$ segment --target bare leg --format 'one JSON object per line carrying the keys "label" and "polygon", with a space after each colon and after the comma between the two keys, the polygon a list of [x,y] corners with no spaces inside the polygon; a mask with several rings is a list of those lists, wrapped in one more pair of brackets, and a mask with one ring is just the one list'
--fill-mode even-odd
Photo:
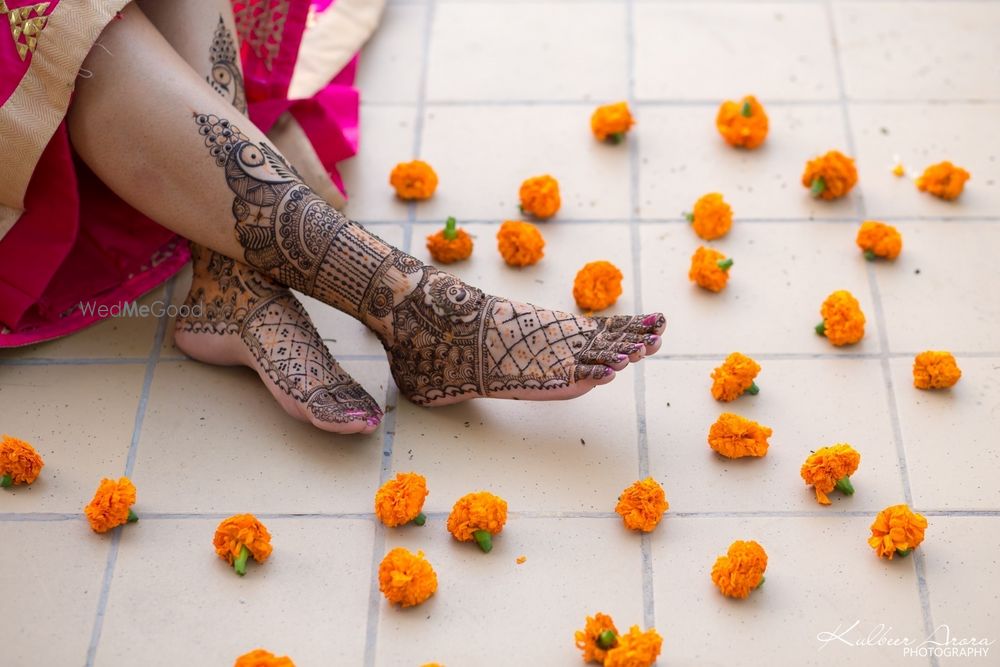
{"label": "bare leg", "polygon": [[[299,300],[285,287],[252,268],[192,242],[193,279],[185,305],[198,307],[199,316],[180,317],[176,322],[175,341],[179,348],[191,357],[211,364],[226,365],[239,364],[253,368],[280,405],[293,417],[308,421],[325,430],[340,433],[371,432],[379,425],[383,413],[374,399],[333,359]],[[151,14],[151,20],[179,53],[235,109],[246,111],[246,98],[236,41],[233,36],[231,6],[227,0],[151,0],[139,4]]]}
{"label": "bare leg", "polygon": [[84,64],[95,76],[80,83],[69,123],[75,147],[96,173],[123,198],[168,228],[251,266],[357,318],[379,335],[388,353],[393,375],[403,394],[417,403],[434,406],[480,396],[534,399],[572,398],[613,379],[615,371],[659,348],[665,323],[661,314],[623,318],[585,318],[493,297],[388,245],[342,215],[316,195],[249,121],[226,105],[168,46],[139,10],[132,8],[104,34],[103,43],[111,52],[95,49]]}

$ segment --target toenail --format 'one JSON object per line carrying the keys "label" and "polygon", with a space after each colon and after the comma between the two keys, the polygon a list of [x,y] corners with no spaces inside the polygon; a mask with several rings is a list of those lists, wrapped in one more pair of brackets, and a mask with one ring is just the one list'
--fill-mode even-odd
{"label": "toenail", "polygon": [[371,426],[377,426],[379,425],[381,421],[380,417],[376,416],[372,416],[374,417],[369,417],[367,420],[367,424]]}
{"label": "toenail", "polygon": [[656,335],[650,335],[646,337],[647,344],[651,346],[657,344],[660,340],[660,336]]}
{"label": "toenail", "polygon": [[619,363],[623,363],[627,361],[629,357],[627,355],[623,354],[619,354],[615,356],[617,356],[617,360]]}
{"label": "toenail", "polygon": [[658,315],[648,315],[643,319],[642,324],[645,326],[652,326],[657,323],[658,319]]}

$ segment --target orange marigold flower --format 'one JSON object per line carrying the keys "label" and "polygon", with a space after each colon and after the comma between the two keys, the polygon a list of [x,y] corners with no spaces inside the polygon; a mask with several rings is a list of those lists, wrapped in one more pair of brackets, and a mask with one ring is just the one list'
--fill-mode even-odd
{"label": "orange marigold flower", "polygon": [[429,493],[426,484],[426,480],[422,475],[415,473],[397,473],[396,477],[385,482],[375,494],[375,514],[384,525],[391,527],[403,525],[412,521],[418,525],[423,525],[426,519],[422,512],[422,508],[426,497]]}
{"label": "orange marigold flower", "polygon": [[430,165],[420,160],[415,160],[410,162],[397,164],[392,171],[390,177],[390,183],[395,190],[398,197],[405,200],[422,200],[429,199],[434,193],[438,184],[438,177]]}
{"label": "orange marigold flower", "polygon": [[913,370],[914,386],[921,389],[946,388],[953,386],[961,378],[961,372],[953,355],[946,351],[926,351],[917,355],[914,360]]}
{"label": "orange marigold flower", "polygon": [[857,245],[864,251],[866,259],[873,260],[877,257],[883,257],[891,260],[897,258],[902,248],[902,238],[898,231],[895,227],[876,221],[864,221],[859,229],[856,240]]}
{"label": "orange marigold flower", "polygon": [[756,361],[738,352],[734,352],[729,355],[722,365],[713,370],[711,377],[713,381],[711,389],[712,396],[717,400],[725,402],[732,401],[747,393],[755,395],[760,391],[754,380],[762,368]]}
{"label": "orange marigold flower", "polygon": [[594,111],[591,117],[591,129],[596,138],[601,141],[609,140],[613,143],[618,143],[622,141],[629,129],[636,123],[625,101],[613,104],[600,106]]}
{"label": "orange marigold flower", "polygon": [[559,210],[561,203],[558,180],[547,174],[527,179],[522,183],[519,193],[521,211],[542,220],[552,217]]}
{"label": "orange marigold flower", "polygon": [[126,477],[122,477],[117,481],[105,478],[101,482],[91,502],[84,508],[84,512],[92,529],[96,532],[103,533],[127,522],[133,522],[138,519],[130,507],[136,502],[136,489],[132,482]]}
{"label": "orange marigold flower", "polygon": [[857,172],[853,159],[837,151],[829,151],[824,155],[813,159],[808,162],[802,177],[802,184],[809,189],[813,196],[826,200],[831,200],[847,194],[857,182]]}
{"label": "orange marigold flower", "polygon": [[732,101],[724,101],[718,111],[716,119],[716,126],[719,132],[730,146],[752,149],[762,145],[768,133],[768,118],[763,108],[754,96],[748,95],[738,102]]}
{"label": "orange marigold flower", "polygon": [[730,231],[732,224],[733,216],[731,207],[724,200],[722,195],[718,193],[708,193],[697,200],[691,213],[685,213],[685,217],[691,222],[694,230],[698,236],[705,240],[712,240],[722,237]]}
{"label": "orange marigold flower", "polygon": [[251,555],[259,564],[265,562],[272,552],[271,535],[265,526],[253,514],[241,514],[232,516],[222,521],[217,528],[213,540],[216,553],[234,567],[236,573],[241,576],[245,574],[247,561]]}
{"label": "orange marigold flower", "polygon": [[437,576],[430,563],[426,560],[421,550],[414,554],[402,547],[396,547],[386,554],[379,567],[379,578],[380,590],[390,603],[399,603],[403,608],[418,605],[427,600],[437,590]]}
{"label": "orange marigold flower", "polygon": [[755,541],[738,541],[731,544],[726,555],[718,557],[712,569],[711,576],[713,582],[726,597],[744,599],[748,597],[751,591],[763,584],[768,557],[764,549]]}
{"label": "orange marigold flower", "polygon": [[38,453],[28,442],[4,434],[0,440],[0,487],[7,487],[17,484],[31,484],[36,480],[43,466],[44,462]]}
{"label": "orange marigold flower", "polygon": [[623,274],[615,265],[607,261],[594,261],[586,264],[576,275],[573,288],[573,296],[579,308],[588,311],[599,311],[613,305],[622,293],[622,284]]}
{"label": "orange marigold flower", "polygon": [[769,446],[768,439],[772,434],[772,429],[733,413],[723,413],[711,427],[708,436],[708,442],[711,448],[718,453],[728,458],[759,457],[766,455]]}
{"label": "orange marigold flower", "polygon": [[445,228],[427,237],[426,246],[435,262],[442,264],[448,264],[467,259],[471,255],[473,248],[472,238],[463,230],[457,228],[457,223],[455,217],[449,217],[446,223]]}
{"label": "orange marigold flower", "polygon": [[584,662],[591,662],[604,663],[606,652],[617,645],[618,631],[611,617],[599,612],[592,617],[587,615],[584,629],[575,632],[575,643],[578,649],[582,649]]}
{"label": "orange marigold flower", "polygon": [[822,322],[816,326],[817,334],[824,336],[835,346],[840,346],[856,343],[863,338],[866,319],[857,300],[849,291],[839,290],[830,294],[821,306]]}
{"label": "orange marigold flower", "polygon": [[688,278],[702,288],[715,292],[719,292],[726,287],[729,276],[728,272],[733,263],[732,259],[726,258],[724,254],[713,249],[702,246],[697,249],[691,259],[691,265]]}
{"label": "orange marigold flower", "polygon": [[945,161],[926,168],[922,175],[915,181],[918,189],[946,200],[954,200],[963,192],[965,182],[971,177],[969,172],[953,164],[949,161]]}
{"label": "orange marigold flower", "polygon": [[466,542],[475,540],[484,552],[489,552],[492,548],[492,536],[500,533],[507,519],[507,504],[505,500],[489,492],[474,492],[464,496],[455,503],[447,521],[447,527],[456,540]]}
{"label": "orange marigold flower", "polygon": [[869,545],[875,550],[878,557],[892,560],[895,555],[905,557],[923,541],[924,533],[928,523],[925,517],[917,513],[912,512],[906,503],[885,508],[879,513],[871,526],[872,534],[868,541]]}
{"label": "orange marigold flower", "polygon": [[504,260],[508,265],[518,267],[532,265],[536,263],[543,257],[545,241],[537,227],[527,222],[507,220],[501,225],[497,235],[498,249]]}
{"label": "orange marigold flower", "polygon": [[642,632],[638,626],[632,626],[628,632],[619,636],[617,646],[608,652],[603,663],[605,667],[649,667],[654,664],[661,651],[663,641],[661,636],[653,629]]}
{"label": "orange marigold flower", "polygon": [[234,667],[295,667],[294,662],[286,656],[276,656],[272,653],[263,649],[256,649],[243,655],[239,656],[234,664]]}
{"label": "orange marigold flower", "polygon": [[665,512],[669,507],[663,487],[650,476],[643,480],[637,481],[625,489],[619,497],[615,510],[623,519],[625,525],[628,529],[650,532],[656,527]]}
{"label": "orange marigold flower", "polygon": [[819,503],[825,505],[832,504],[827,495],[832,492],[835,488],[846,495],[853,495],[854,488],[849,478],[856,472],[860,462],[860,454],[848,444],[841,443],[828,447],[821,448],[810,455],[800,469],[801,476],[806,483],[814,487],[816,498]]}

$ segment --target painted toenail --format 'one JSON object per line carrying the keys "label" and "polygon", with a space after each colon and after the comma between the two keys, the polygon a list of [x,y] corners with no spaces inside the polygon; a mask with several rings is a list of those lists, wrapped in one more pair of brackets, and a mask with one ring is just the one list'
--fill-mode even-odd
{"label": "painted toenail", "polygon": [[657,323],[658,319],[658,315],[647,315],[642,321],[643,326],[652,326]]}
{"label": "painted toenail", "polygon": [[660,340],[660,336],[656,335],[650,335],[646,337],[647,344],[651,346],[657,344]]}
{"label": "painted toenail", "polygon": [[372,416],[374,417],[369,417],[367,420],[367,424],[370,426],[377,426],[379,425],[381,421],[380,417],[376,416]]}
{"label": "painted toenail", "polygon": [[629,357],[627,355],[623,354],[619,354],[618,353],[617,358],[618,363],[624,363],[624,362],[628,361]]}

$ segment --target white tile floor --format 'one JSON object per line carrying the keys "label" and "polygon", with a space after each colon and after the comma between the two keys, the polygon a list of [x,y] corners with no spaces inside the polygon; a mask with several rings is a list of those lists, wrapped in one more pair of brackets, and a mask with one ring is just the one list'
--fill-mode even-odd
{"label": "white tile floor", "polygon": [[[169,321],[111,321],[66,341],[0,354],[0,429],[36,443],[49,464],[34,487],[0,493],[0,665],[25,666],[173,664],[230,665],[234,656],[259,644],[293,657],[298,665],[491,667],[580,665],[571,634],[589,612],[606,611],[622,625],[656,626],[666,640],[660,665],[999,665],[1000,644],[985,657],[907,657],[899,646],[850,646],[817,638],[859,624],[845,638],[856,643],[884,623],[891,638],[923,636],[945,624],[954,638],[1000,639],[1000,486],[1000,297],[1000,166],[995,127],[1000,108],[1000,1],[970,1],[390,0],[383,26],[362,57],[362,150],[344,169],[352,196],[348,212],[390,241],[426,259],[422,239],[448,215],[458,215],[478,242],[476,255],[455,272],[494,291],[546,305],[573,308],[568,280],[584,261],[610,258],[626,273],[626,290],[616,312],[664,310],[670,322],[662,353],[579,401],[550,405],[484,401],[429,412],[398,400],[377,340],[352,320],[307,301],[333,352],[389,410],[385,425],[370,437],[335,438],[288,420],[246,370],[209,368],[186,359],[172,346]],[[728,462],[710,454],[704,436],[722,408],[708,396],[708,373],[733,349],[760,360],[762,394],[727,407],[773,427],[772,449],[764,460]],[[517,217],[516,190],[521,178],[548,171],[561,179],[565,206],[545,227],[547,258],[529,270],[508,270],[494,252],[496,222]],[[710,190],[723,192],[737,214],[734,230],[716,245],[736,260],[729,289],[713,296],[689,286],[687,262],[698,242],[679,215]],[[373,582],[373,567],[393,545],[424,550],[439,573],[440,590],[424,607],[403,611],[386,606]],[[500,493],[510,502],[511,520],[489,557],[448,538],[443,516],[457,496],[480,487]],[[210,542],[218,518],[244,510],[259,514],[274,534],[274,557],[239,580],[213,555]],[[808,450],[843,440],[862,451],[856,494],[820,508],[797,475]],[[380,482],[398,470],[418,470],[430,481],[428,526],[387,531],[372,520],[372,495]],[[745,602],[721,598],[707,575],[714,558],[739,537],[757,539],[770,554],[766,586]],[[878,562],[864,541],[876,510],[907,501],[930,519],[926,543],[908,560]],[[126,473],[137,482],[141,522],[106,537],[91,534],[79,512],[100,477]],[[749,92],[758,94],[772,118],[768,144],[752,154],[725,148],[712,127],[718,101]],[[805,160],[832,147],[856,156],[862,182],[845,201],[812,201],[797,182]],[[823,297],[840,287],[854,291],[868,316],[868,337],[852,349],[833,349],[811,333]],[[651,537],[629,534],[612,512],[618,491],[647,473],[663,482],[672,510]],[[897,153],[912,171],[944,158],[966,166],[974,176],[959,202],[940,203],[887,171]],[[419,156],[431,161],[442,178],[437,198],[418,207],[397,202],[385,184],[393,163]],[[954,350],[965,375],[950,392],[920,393],[909,380],[912,355],[928,347]],[[896,223],[905,237],[905,252],[895,264],[867,264],[852,246],[857,222],[869,216]],[[586,120],[595,103],[629,99],[640,122],[624,146],[601,146],[590,138]],[[184,273],[152,298],[184,298]]]}

